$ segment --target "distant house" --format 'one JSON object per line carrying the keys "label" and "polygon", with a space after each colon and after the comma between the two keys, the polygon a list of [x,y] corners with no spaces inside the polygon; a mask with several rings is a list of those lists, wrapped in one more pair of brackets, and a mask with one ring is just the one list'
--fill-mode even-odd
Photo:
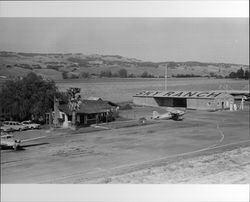
{"label": "distant house", "polygon": [[99,60],[96,60],[92,61],[88,61],[89,64],[96,65],[102,65],[103,63],[103,61]]}
{"label": "distant house", "polygon": [[85,100],[96,100],[94,101],[103,100],[99,97],[89,97]]}
{"label": "distant house", "polygon": [[[118,105],[109,101],[97,100],[82,100],[79,110],[76,111],[76,121],[77,125],[83,126],[87,126],[92,124],[96,124],[115,120],[118,114],[118,109],[119,109]],[[68,128],[72,119],[72,112],[69,108],[68,104],[63,104],[58,106],[59,110],[59,122],[61,126],[61,127]]]}

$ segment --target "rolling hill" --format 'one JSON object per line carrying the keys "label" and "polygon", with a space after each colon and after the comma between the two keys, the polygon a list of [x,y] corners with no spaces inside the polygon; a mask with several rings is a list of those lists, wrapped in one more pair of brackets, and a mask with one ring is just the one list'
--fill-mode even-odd
{"label": "rolling hill", "polygon": [[221,63],[206,63],[194,61],[180,62],[166,61],[168,62],[155,62],[143,61],[133,58],[128,58],[117,55],[101,55],[95,54],[91,55],[87,55],[80,53],[57,54],[51,53],[46,54],[42,53],[23,53],[0,51],[0,78],[10,78],[21,77],[30,72],[34,72],[46,78],[56,80],[60,80],[64,78],[75,78],[82,77],[82,75],[88,75],[88,77],[94,77],[99,76],[102,71],[109,71],[113,74],[117,73],[120,69],[127,69],[128,74],[132,74],[135,76],[140,76],[145,71],[149,74],[159,77],[165,75],[165,69],[168,68],[168,76],[175,76],[179,74],[185,75],[191,75],[206,76],[213,75],[226,76],[231,72],[243,68],[244,70],[249,69],[249,65]]}

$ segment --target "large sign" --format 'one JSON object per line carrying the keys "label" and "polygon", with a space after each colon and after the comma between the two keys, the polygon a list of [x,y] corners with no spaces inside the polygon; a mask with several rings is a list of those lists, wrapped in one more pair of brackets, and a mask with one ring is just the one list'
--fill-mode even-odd
{"label": "large sign", "polygon": [[178,98],[215,98],[224,93],[220,92],[206,91],[143,91],[138,93],[134,96],[143,97],[161,97]]}

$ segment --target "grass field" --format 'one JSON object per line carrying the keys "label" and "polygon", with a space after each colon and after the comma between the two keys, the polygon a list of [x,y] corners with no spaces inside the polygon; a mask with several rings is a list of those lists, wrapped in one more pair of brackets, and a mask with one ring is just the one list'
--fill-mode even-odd
{"label": "grass field", "polygon": [[[113,101],[117,102],[130,101],[132,100],[132,96],[136,93],[143,90],[164,90],[164,79],[137,79],[125,79],[117,78],[107,79],[101,78],[103,79],[92,79],[78,80],[58,81],[57,84],[60,90],[65,91],[70,87],[77,87],[81,88],[81,93],[84,98],[92,96],[99,97],[104,99]],[[170,78],[167,82],[167,90],[186,90],[188,91],[192,90],[196,91],[201,90],[201,91],[214,90],[218,90],[221,85],[227,85],[231,88],[236,90],[240,90],[244,88],[248,84],[248,80],[240,80],[218,79],[196,78],[188,78],[182,79],[178,78]]]}

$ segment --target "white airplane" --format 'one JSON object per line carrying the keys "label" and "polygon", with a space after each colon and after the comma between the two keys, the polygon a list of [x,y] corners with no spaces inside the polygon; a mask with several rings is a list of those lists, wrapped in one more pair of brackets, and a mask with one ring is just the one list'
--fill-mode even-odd
{"label": "white airplane", "polygon": [[163,114],[159,114],[157,111],[153,111],[153,114],[152,119],[161,120],[166,120],[170,119],[177,120],[181,120],[183,119],[183,115],[186,113],[184,111],[173,109],[175,108],[167,108],[167,112]]}
{"label": "white airplane", "polygon": [[172,118],[172,116],[170,112],[164,113],[165,114],[160,114],[156,111],[153,111],[153,114],[152,119],[163,120],[167,120]]}
{"label": "white airplane", "polygon": [[4,148],[11,148],[16,151],[17,150],[21,147],[21,143],[35,140],[40,139],[45,137],[47,136],[36,137],[38,138],[32,138],[23,140],[15,139],[12,135],[6,134],[8,135],[1,135],[1,149]]}

